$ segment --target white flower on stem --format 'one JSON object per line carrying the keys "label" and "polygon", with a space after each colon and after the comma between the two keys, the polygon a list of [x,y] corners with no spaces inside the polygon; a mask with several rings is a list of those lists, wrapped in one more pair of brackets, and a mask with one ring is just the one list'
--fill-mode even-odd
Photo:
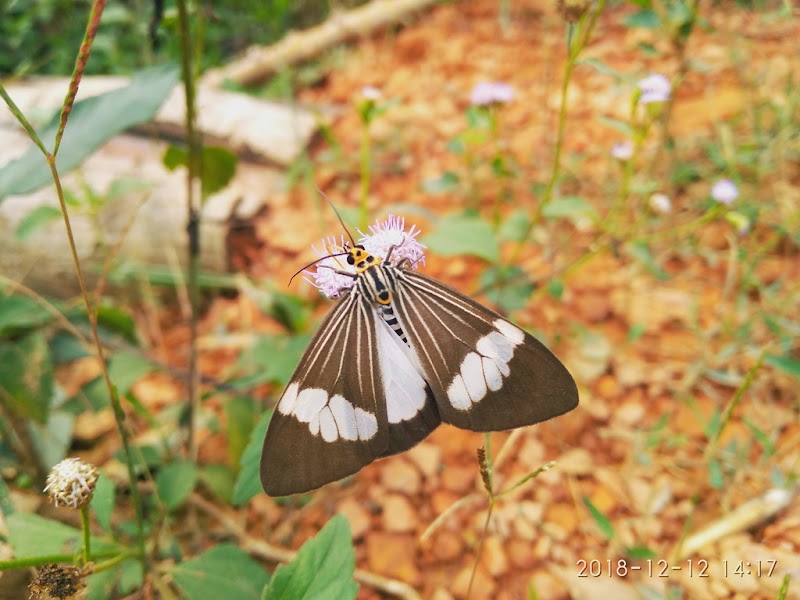
{"label": "white flower on stem", "polygon": [[474,86],[471,92],[470,98],[471,104],[478,106],[485,106],[495,104],[502,104],[510,102],[514,96],[514,89],[511,85],[500,82],[481,82]]}
{"label": "white flower on stem", "polygon": [[364,86],[361,91],[362,97],[366,100],[372,101],[376,102],[382,98],[382,94],[380,90],[373,86]]}
{"label": "white flower on stem", "polygon": [[49,494],[51,501],[57,506],[67,506],[79,509],[90,503],[98,477],[98,471],[95,466],[78,458],[66,458],[52,468],[47,478],[44,491]]}
{"label": "white flower on stem", "polygon": [[[366,251],[382,260],[386,259],[391,249],[390,261],[394,266],[407,259],[413,268],[424,263],[424,246],[415,239],[421,233],[413,224],[408,232],[405,232],[405,218],[389,215],[384,221],[377,220],[375,224],[370,226],[368,235],[362,232],[358,244],[363,246]],[[355,266],[348,264],[346,252],[351,246],[342,235],[338,241],[334,237],[323,240],[321,249],[311,247],[320,257],[324,257],[316,266],[314,272],[303,271],[310,276],[307,280],[329,298],[339,297],[342,292],[354,286],[355,278],[341,273],[356,273]]]}
{"label": "white flower on stem", "polygon": [[671,85],[668,79],[663,74],[654,73],[642,79],[637,83],[637,87],[642,91],[638,101],[641,104],[647,104],[668,101],[671,95]]}
{"label": "white flower on stem", "polygon": [[736,185],[729,179],[719,179],[713,186],[711,192],[711,196],[716,202],[730,206],[739,196],[739,191]]}
{"label": "white flower on stem", "polygon": [[662,214],[666,214],[670,212],[672,207],[670,198],[666,195],[662,193],[653,193],[649,199],[649,206],[654,211]]}
{"label": "white flower on stem", "polygon": [[632,143],[628,141],[624,141],[622,142],[618,142],[613,145],[610,152],[612,156],[616,159],[621,161],[625,161],[629,160],[633,155],[634,148]]}

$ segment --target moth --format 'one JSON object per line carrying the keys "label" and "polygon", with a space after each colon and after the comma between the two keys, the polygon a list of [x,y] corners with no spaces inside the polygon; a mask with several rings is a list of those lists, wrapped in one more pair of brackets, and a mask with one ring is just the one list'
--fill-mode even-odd
{"label": "moth", "polygon": [[414,227],[406,234],[404,219],[390,216],[384,224],[378,223],[361,240],[329,244],[323,250],[338,249],[316,261],[316,285],[329,296],[341,296],[311,340],[273,412],[264,441],[260,467],[261,482],[268,496],[282,496],[305,492],[353,474],[374,460],[403,452],[424,439],[442,422],[476,432],[506,430],[538,423],[570,411],[578,405],[578,389],[568,370],[542,343],[510,321],[466,295],[414,269],[425,259]]}

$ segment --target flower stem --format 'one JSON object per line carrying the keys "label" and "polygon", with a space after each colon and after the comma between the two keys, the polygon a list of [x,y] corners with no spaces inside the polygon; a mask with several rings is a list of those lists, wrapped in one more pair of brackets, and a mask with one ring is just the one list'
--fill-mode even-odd
{"label": "flower stem", "polygon": [[85,565],[89,563],[91,554],[90,549],[90,521],[88,504],[81,507],[81,523],[83,535],[83,564]]}
{"label": "flower stem", "polygon": [[359,215],[359,228],[366,231],[368,220],[368,200],[370,188],[371,173],[370,162],[371,139],[370,138],[369,123],[365,121],[362,131],[360,162],[360,182]]}

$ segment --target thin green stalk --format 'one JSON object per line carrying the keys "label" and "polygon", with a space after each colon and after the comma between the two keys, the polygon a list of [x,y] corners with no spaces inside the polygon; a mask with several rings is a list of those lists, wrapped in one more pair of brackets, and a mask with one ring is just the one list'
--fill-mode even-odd
{"label": "thin green stalk", "polygon": [[134,506],[137,535],[138,557],[146,571],[147,566],[144,553],[144,535],[142,501],[137,485],[129,438],[124,425],[125,415],[116,390],[107,369],[103,347],[99,337],[97,325],[97,316],[90,299],[80,261],[61,182],[56,165],[56,156],[74,101],[78,85],[90,55],[91,46],[97,31],[97,27],[105,4],[105,0],[97,0],[93,3],[83,42],[72,75],[69,90],[62,107],[59,131],[54,142],[54,152],[50,153],[25,117],[0,85],[0,95],[36,145],[43,153],[50,168],[63,218],[73,261],[98,358],[101,365],[103,377],[125,454],[131,490],[131,498]]}
{"label": "thin green stalk", "polygon": [[358,221],[359,227],[366,232],[368,221],[368,200],[371,183],[371,163],[370,159],[371,141],[369,123],[367,122],[363,124],[362,131],[360,160],[360,176],[359,215]]}
{"label": "thin green stalk", "polygon": [[81,523],[83,535],[83,563],[84,565],[88,564],[91,555],[90,546],[91,542],[90,525],[90,521],[88,505],[84,505],[81,509]]}
{"label": "thin green stalk", "polygon": [[[518,260],[519,256],[533,231],[541,220],[545,208],[553,198],[553,193],[561,173],[561,159],[566,121],[569,89],[571,78],[579,56],[588,43],[598,19],[604,8],[605,0],[599,0],[593,12],[586,17],[585,27],[576,26],[572,24],[568,24],[568,55],[561,87],[559,111],[552,169],[548,182],[532,218],[527,226],[524,234],[515,249],[509,262],[514,265]],[[573,41],[573,35],[578,39]]]}
{"label": "thin green stalk", "polygon": [[200,178],[202,173],[202,162],[201,145],[196,128],[195,75],[193,71],[190,23],[186,0],[177,0],[182,79],[184,88],[186,116],[185,122],[188,147],[188,158],[186,186],[187,192],[188,267],[187,282],[190,312],[189,321],[189,345],[187,395],[188,399],[187,454],[190,460],[196,460],[197,454],[195,423],[197,408],[199,381],[197,366],[198,357],[197,348],[197,318],[199,297],[197,281],[198,277],[200,248],[200,211],[196,204],[194,182]]}
{"label": "thin green stalk", "polygon": [[739,387],[731,400],[726,407],[721,418],[719,426],[716,433],[706,448],[705,456],[707,460],[715,453],[722,435],[732,417],[733,413],[740,403],[745,393],[753,383],[756,375],[761,368],[766,357],[768,349],[763,348],[754,366],[748,372],[745,379]]}
{"label": "thin green stalk", "polygon": [[48,152],[42,141],[33,127],[8,94],[1,82],[0,85],[0,97],[4,100],[10,111],[15,117],[31,139],[44,155],[47,156]]}
{"label": "thin green stalk", "polygon": [[90,299],[77,250],[76,244],[60,179],[55,162],[55,156],[48,153],[46,157],[49,163],[62,213],[72,256],[82,297],[89,321],[93,339],[102,369],[104,380],[115,417],[115,421],[122,443],[126,459],[132,501],[134,505],[137,531],[137,544],[139,552],[139,557],[145,570],[147,568],[144,551],[144,532],[142,502],[140,493],[138,489],[133,457],[128,433],[124,425],[125,415],[116,388],[110,378],[107,367],[103,346],[99,337],[97,322],[97,316]]}
{"label": "thin green stalk", "polygon": [[[16,569],[35,567],[50,563],[72,563],[75,557],[74,553],[60,553],[62,554],[39,555],[34,557],[30,557],[15,559],[4,561],[0,561],[0,572]],[[95,561],[101,558],[114,557],[119,555],[119,550],[101,550],[90,556],[90,560]]]}

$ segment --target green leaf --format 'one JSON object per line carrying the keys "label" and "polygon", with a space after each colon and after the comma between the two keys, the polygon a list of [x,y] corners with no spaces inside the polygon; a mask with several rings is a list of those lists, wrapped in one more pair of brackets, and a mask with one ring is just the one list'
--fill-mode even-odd
{"label": "green leaf", "polygon": [[725,480],[720,463],[715,459],[711,459],[708,464],[709,476],[709,484],[715,489],[723,489],[725,485]]}
{"label": "green leaf", "polygon": [[355,560],[348,521],[343,515],[337,515],[330,520],[317,536],[307,541],[290,564],[279,566],[264,592],[261,600],[309,600],[334,598],[344,600],[356,597],[358,586],[353,579]]}
{"label": "green leaf", "polygon": [[102,472],[96,483],[95,490],[90,504],[95,514],[97,521],[106,532],[110,531],[111,527],[111,518],[114,506],[115,496],[115,486],[112,480]]}
{"label": "green leaf", "polygon": [[800,361],[794,359],[789,356],[781,356],[770,354],[765,357],[765,363],[775,368],[795,377],[800,377]]}
{"label": "green leaf", "polygon": [[624,550],[625,555],[630,559],[635,560],[640,560],[653,559],[657,557],[657,553],[646,546],[632,546],[630,547],[625,547]]}
{"label": "green leaf", "polygon": [[[201,149],[203,171],[201,180],[203,192],[207,195],[213,194],[227,186],[235,174],[238,159],[236,155],[225,148],[213,146],[206,146]],[[167,149],[162,160],[163,164],[171,171],[180,166],[187,167],[189,158],[187,149],[171,145]]]}
{"label": "green leaf", "polygon": [[223,464],[206,464],[201,466],[199,473],[199,480],[212,492],[227,502],[231,504],[235,482],[235,473],[231,468]]}
{"label": "green leaf", "polygon": [[310,312],[308,303],[296,296],[279,292],[272,293],[272,302],[267,308],[270,314],[289,330],[293,332],[301,331],[306,328],[309,318]]}
{"label": "green leaf", "polygon": [[593,206],[582,198],[575,196],[567,196],[555,199],[542,208],[542,214],[550,219],[567,218],[576,223],[587,220],[594,221],[597,219],[597,214]]}
{"label": "green leaf", "polygon": [[116,333],[121,335],[127,340],[131,342],[136,342],[136,327],[135,322],[131,313],[107,302],[102,302],[97,310],[97,318],[98,324],[110,332]]}
{"label": "green leaf", "polygon": [[597,58],[583,58],[576,61],[576,64],[586,65],[605,75],[607,75],[618,81],[624,80],[625,76]]}
{"label": "green leaf", "polygon": [[14,502],[11,496],[11,491],[3,478],[0,478],[0,513],[5,518],[15,512]]}
{"label": "green leaf", "polygon": [[589,511],[592,517],[598,526],[601,532],[607,539],[612,540],[616,538],[616,534],[612,524],[608,518],[600,512],[600,510],[596,507],[594,505],[588,497],[583,497],[583,502]]}
{"label": "green leaf", "polygon": [[264,438],[273,411],[266,411],[252,431],[249,443],[242,454],[240,471],[235,485],[231,502],[235,507],[243,504],[262,491],[260,480],[260,462]]}
{"label": "green leaf", "polygon": [[[77,167],[97,149],[114,136],[136,125],[152,121],[160,107],[177,82],[178,69],[171,66],[159,66],[142,71],[134,75],[129,86],[76,102],[73,107],[60,147],[56,163],[61,176]],[[0,200],[10,195],[26,194],[52,182],[51,171],[40,150],[32,145],[24,155],[0,168]],[[38,133],[45,145],[51,148],[59,125],[59,108],[48,125]]]}
{"label": "green leaf", "polygon": [[627,138],[633,138],[633,130],[631,126],[628,122],[608,117],[601,115],[597,115],[597,120],[609,127],[623,134]]}
{"label": "green leaf", "polygon": [[645,240],[633,240],[625,245],[626,253],[632,258],[640,262],[647,270],[647,271],[657,279],[661,281],[669,279],[669,275],[657,264],[650,250],[649,246]]}
{"label": "green leaf", "polygon": [[212,548],[195,558],[175,565],[171,571],[175,585],[180,589],[188,600],[219,600],[226,599],[247,600],[259,600],[263,588],[269,579],[268,573],[244,551],[231,545],[223,544]]}
{"label": "green leaf", "polygon": [[47,323],[54,317],[40,302],[26,296],[16,295],[11,295],[0,298],[0,336],[6,336]]}
{"label": "green leaf", "polygon": [[622,21],[628,27],[637,27],[651,29],[656,29],[660,27],[661,23],[659,16],[655,11],[648,9],[631,14]]}
{"label": "green leaf", "polygon": [[424,238],[424,242],[431,251],[445,256],[464,255],[473,255],[493,263],[498,261],[500,256],[499,245],[490,225],[478,217],[457,215],[443,218],[439,225],[429,234]]}
{"label": "green leaf", "polygon": [[149,360],[143,356],[138,354],[126,352],[120,352],[113,355],[109,361],[108,368],[110,378],[117,388],[119,396],[123,396],[130,390],[131,386],[143,376],[156,370],[155,365]]}
{"label": "green leaf", "polygon": [[3,392],[0,399],[14,414],[23,419],[31,419],[41,423],[45,423],[54,392],[54,379],[53,368],[48,345],[43,333],[35,331],[12,342],[8,341],[0,342],[0,388]]}
{"label": "green leaf", "polygon": [[513,311],[525,307],[530,299],[534,287],[527,273],[517,266],[510,266],[501,265],[487,269],[481,278],[481,286],[486,289],[486,296],[496,305],[507,311]]}
{"label": "green leaf", "polygon": [[425,193],[433,195],[438,195],[452,193],[457,190],[460,183],[460,178],[456,173],[450,172],[445,172],[444,174],[437,178],[430,179],[423,182],[420,189]]}
{"label": "green leaf", "polygon": [[9,532],[9,540],[14,552],[14,557],[18,559],[47,555],[73,552],[78,548],[82,538],[80,530],[46,518],[30,513],[15,512],[6,519]]}
{"label": "green leaf", "polygon": [[236,396],[229,399],[225,404],[228,446],[228,460],[230,465],[239,465],[242,454],[248,444],[257,413],[254,400],[250,397]]}
{"label": "green leaf", "polygon": [[109,406],[109,400],[107,387],[102,375],[83,385],[78,392],[65,403],[64,408],[74,414],[78,414],[83,411],[88,409],[96,411]]}
{"label": "green leaf", "polygon": [[180,506],[188,497],[195,487],[198,478],[197,467],[193,462],[181,460],[168,464],[160,469],[155,479],[159,497],[167,510],[173,510]]}
{"label": "green leaf", "polygon": [[58,365],[71,362],[80,358],[90,356],[90,353],[82,343],[70,333],[64,332],[60,332],[53,335],[49,342],[52,360],[54,365]]}
{"label": "green leaf", "polygon": [[519,210],[512,213],[501,223],[497,233],[498,240],[509,241],[521,242],[525,240],[528,234],[531,221],[527,211],[523,210]]}
{"label": "green leaf", "polygon": [[565,285],[563,279],[553,279],[547,282],[547,288],[548,294],[552,297],[556,299],[560,299],[563,295],[565,289]]}
{"label": "green leaf", "polygon": [[16,230],[16,235],[18,240],[23,241],[30,239],[36,232],[49,223],[61,217],[61,210],[55,206],[45,205],[41,205],[28,212],[20,221]]}
{"label": "green leaf", "polygon": [[120,572],[119,585],[119,591],[124,595],[131,593],[135,590],[141,588],[144,580],[142,564],[138,561],[125,561],[119,568]]}
{"label": "green leaf", "polygon": [[44,425],[34,421],[28,422],[30,435],[37,455],[42,464],[53,465],[61,461],[66,455],[71,443],[74,429],[75,416],[61,408],[57,409],[50,408],[47,421]]}
{"label": "green leaf", "polygon": [[[86,600],[105,600],[116,597],[114,591],[119,574],[118,569],[110,569],[93,573],[87,577],[87,591]],[[128,561],[124,561],[123,564]]]}
{"label": "green leaf", "polygon": [[258,375],[248,382],[250,386],[261,383],[277,383],[283,386],[287,383],[310,339],[309,335],[302,335],[289,337],[281,335],[264,335],[259,337],[251,348],[241,354],[237,366],[248,373],[254,372]]}

